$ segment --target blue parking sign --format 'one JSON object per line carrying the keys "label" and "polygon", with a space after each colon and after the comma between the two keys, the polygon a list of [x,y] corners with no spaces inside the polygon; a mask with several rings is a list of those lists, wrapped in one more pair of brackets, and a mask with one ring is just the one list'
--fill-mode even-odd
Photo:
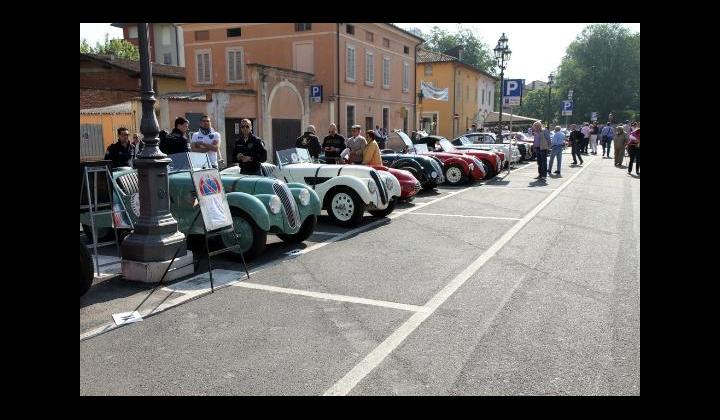
{"label": "blue parking sign", "polygon": [[573,105],[573,101],[571,100],[563,100],[562,116],[570,116],[572,115]]}
{"label": "blue parking sign", "polygon": [[322,102],[322,85],[311,85],[311,89],[310,90],[311,92],[310,97],[312,102]]}

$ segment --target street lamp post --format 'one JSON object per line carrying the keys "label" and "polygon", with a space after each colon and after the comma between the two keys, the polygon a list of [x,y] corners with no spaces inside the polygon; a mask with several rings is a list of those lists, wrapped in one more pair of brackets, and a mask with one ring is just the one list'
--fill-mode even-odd
{"label": "street lamp post", "polygon": [[[494,50],[496,62],[501,71],[500,74],[500,101],[498,125],[499,141],[502,145],[502,137],[503,139],[502,131],[503,89],[504,71],[511,55],[511,51],[508,46],[508,39],[503,32],[500,38],[499,37],[498,43]],[[510,169],[510,164],[508,164],[508,173]],[[510,150],[509,146],[508,150]]]}
{"label": "street lamp post", "polygon": [[548,111],[546,111],[546,120],[548,128],[550,126],[551,104],[551,93],[553,82],[554,84],[555,77],[554,73],[550,73],[548,77],[548,84],[549,88],[548,99],[548,108],[547,106]]}
{"label": "street lamp post", "polygon": [[187,273],[185,264],[187,253],[184,234],[178,231],[177,222],[169,211],[169,183],[167,166],[172,161],[158,149],[159,126],[154,111],[154,98],[148,42],[148,23],[138,23],[139,52],[140,56],[142,116],[140,128],[145,146],[134,162],[138,174],[140,214],[133,231],[122,243],[122,267],[123,275],[126,279],[153,282],[159,281],[170,260],[176,255],[180,257],[173,267],[184,265],[183,270],[179,270],[173,275],[168,275],[168,280]]}
{"label": "street lamp post", "polygon": [[422,90],[420,90],[417,95],[418,99],[419,109],[419,122],[418,129],[415,131],[421,131],[422,129],[422,123],[423,119],[422,114],[422,104],[424,96]]}

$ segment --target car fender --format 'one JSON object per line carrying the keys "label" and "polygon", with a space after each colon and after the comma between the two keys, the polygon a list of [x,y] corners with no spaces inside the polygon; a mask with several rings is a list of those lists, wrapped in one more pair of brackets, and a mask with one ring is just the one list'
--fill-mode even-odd
{"label": "car fender", "polygon": [[247,213],[263,231],[268,231],[270,228],[270,223],[269,210],[267,209],[267,205],[255,196],[241,192],[231,192],[226,194],[227,200],[230,207],[236,207]]}
{"label": "car fender", "polygon": [[425,173],[424,169],[422,165],[416,161],[410,158],[399,158],[392,164],[392,168],[398,168],[405,166],[409,166],[415,169],[420,173]]}
{"label": "car fender", "polygon": [[325,197],[328,191],[334,187],[339,186],[346,186],[354,190],[365,204],[369,204],[375,197],[375,195],[370,193],[367,186],[367,183],[370,178],[360,178],[353,176],[345,176],[341,175],[332,178],[322,183],[315,186],[315,191],[318,195],[321,203],[324,203]]}
{"label": "car fender", "polygon": [[460,166],[462,168],[464,175],[469,175],[470,172],[469,165],[464,159],[457,157],[458,158],[453,157],[445,160],[443,163],[445,167],[452,164],[456,164]]}
{"label": "car fender", "polygon": [[393,186],[393,190],[389,191],[388,192],[390,200],[392,197],[401,197],[401,191],[402,187],[397,177],[391,173],[387,171],[377,171],[380,177],[382,182],[385,182],[385,178],[390,178]]}
{"label": "car fender", "polygon": [[[293,196],[296,201],[298,208],[301,214],[301,218],[304,220],[306,214],[311,214],[320,215],[321,211],[321,202],[318,194],[309,187],[303,184],[297,183],[289,183],[288,186]],[[302,190],[307,190],[310,194],[310,200],[307,206],[301,206],[300,201],[299,195]]]}

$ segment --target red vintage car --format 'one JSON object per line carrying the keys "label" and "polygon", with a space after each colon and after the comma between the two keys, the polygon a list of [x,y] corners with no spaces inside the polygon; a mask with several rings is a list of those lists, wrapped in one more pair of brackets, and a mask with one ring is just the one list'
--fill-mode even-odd
{"label": "red vintage car", "polygon": [[448,153],[456,155],[470,155],[482,161],[488,168],[485,178],[488,179],[493,177],[497,174],[501,172],[504,160],[504,153],[500,152],[495,152],[480,150],[462,150],[455,148],[450,141],[444,137],[432,135],[416,139],[416,143],[427,145],[429,151],[434,151]]}
{"label": "red vintage car", "polygon": [[445,179],[448,184],[453,185],[457,185],[465,182],[476,181],[484,179],[487,174],[483,163],[473,156],[461,154],[456,154],[441,152],[433,152],[424,150],[420,150],[417,146],[423,145],[415,145],[415,149],[418,154],[430,156],[437,158],[442,162],[445,170]]}

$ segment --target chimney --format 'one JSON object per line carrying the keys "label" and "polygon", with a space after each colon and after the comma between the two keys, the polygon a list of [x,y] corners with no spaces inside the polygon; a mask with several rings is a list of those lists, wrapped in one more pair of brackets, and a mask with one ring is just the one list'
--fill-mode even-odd
{"label": "chimney", "polygon": [[458,45],[444,52],[444,54],[452,56],[456,58],[461,61],[462,59],[462,53],[464,48],[462,45]]}

